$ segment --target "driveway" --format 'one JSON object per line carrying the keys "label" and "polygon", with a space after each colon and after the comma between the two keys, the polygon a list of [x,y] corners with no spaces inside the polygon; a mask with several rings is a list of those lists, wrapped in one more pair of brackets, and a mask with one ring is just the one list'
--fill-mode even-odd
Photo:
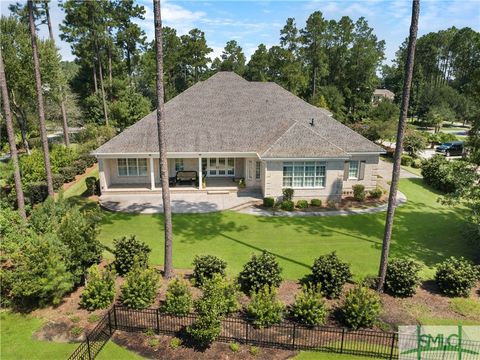
{"label": "driveway", "polygon": [[[252,192],[245,192],[222,194],[207,194],[203,192],[197,193],[172,193],[171,197],[172,213],[206,213],[239,208],[262,201],[262,197],[260,193]],[[162,198],[161,194],[149,195],[119,194],[114,195],[102,195],[100,198],[100,205],[109,210],[116,211],[148,214],[163,213]]]}
{"label": "driveway", "polygon": [[[391,180],[393,168],[393,163],[388,162],[386,161],[380,160],[379,163],[378,171],[378,175],[386,182]],[[421,178],[421,176],[412,173],[402,168],[400,170],[400,178]]]}

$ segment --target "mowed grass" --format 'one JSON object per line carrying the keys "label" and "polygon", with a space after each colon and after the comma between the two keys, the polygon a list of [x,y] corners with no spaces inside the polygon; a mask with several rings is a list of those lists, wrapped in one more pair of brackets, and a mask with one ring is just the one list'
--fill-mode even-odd
{"label": "mowed grass", "polygon": [[[377,274],[384,228],[385,212],[366,215],[319,217],[264,217],[228,212],[219,212],[207,214],[173,214],[174,241],[173,246],[174,268],[190,268],[194,256],[198,254],[213,254],[227,261],[229,274],[236,275],[252,254],[266,249],[277,257],[283,269],[283,276],[287,279],[298,279],[308,273],[315,258],[335,250],[339,257],[350,263],[355,278]],[[424,265],[422,275],[426,278],[433,276],[433,265],[449,256],[472,256],[467,242],[462,235],[464,209],[445,207],[437,202],[439,195],[424,185],[421,179],[401,179],[400,190],[406,194],[408,203],[398,208],[396,212],[391,255],[397,257],[411,257]],[[152,248],[151,263],[163,264],[163,224],[162,215],[146,215],[106,212],[99,236],[102,243],[111,248],[113,239],[132,234]],[[106,256],[113,258],[107,251]]]}
{"label": "mowed grass", "polygon": [[[55,360],[67,359],[78,346],[78,343],[59,343],[35,340],[31,337],[43,324],[45,320],[28,315],[24,315],[5,311],[0,313],[0,323],[1,335],[0,340],[1,360],[33,360],[37,359],[42,360],[46,359]],[[97,359],[120,359],[131,360],[141,359],[141,357],[121,347],[110,341],[105,346],[100,353]]]}
{"label": "mowed grass", "polygon": [[88,177],[94,177],[98,179],[99,175],[98,167],[88,174],[88,176],[85,176],[79,181],[70,187],[66,190],[65,190],[63,194],[65,198],[76,197],[82,196],[86,191],[87,190],[85,180]]}

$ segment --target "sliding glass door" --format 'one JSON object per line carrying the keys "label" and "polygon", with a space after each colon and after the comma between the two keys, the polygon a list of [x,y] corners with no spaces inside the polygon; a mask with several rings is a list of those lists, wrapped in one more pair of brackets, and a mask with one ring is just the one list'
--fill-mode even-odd
{"label": "sliding glass door", "polygon": [[220,157],[218,158],[209,158],[207,162],[207,172],[208,176],[235,176],[235,158],[230,158]]}

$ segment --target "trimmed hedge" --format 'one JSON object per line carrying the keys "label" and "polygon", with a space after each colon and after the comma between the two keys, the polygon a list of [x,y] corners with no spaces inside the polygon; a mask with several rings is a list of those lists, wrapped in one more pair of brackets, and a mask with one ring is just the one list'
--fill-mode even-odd
{"label": "trimmed hedge", "polygon": [[275,201],[276,200],[272,197],[265,197],[263,200],[263,206],[270,208],[274,207]]}
{"label": "trimmed hedge", "polygon": [[311,206],[320,207],[322,206],[322,201],[319,199],[312,199],[310,202],[310,204]]}
{"label": "trimmed hedge", "polygon": [[255,292],[261,289],[266,285],[272,287],[278,287],[282,281],[281,274],[281,269],[275,256],[265,250],[264,249],[260,255],[253,254],[249,262],[244,265],[243,269],[240,273],[238,279],[243,291],[246,293]]}
{"label": "trimmed hedge", "polygon": [[146,244],[136,239],[135,234],[128,237],[125,236],[121,238],[113,240],[114,249],[113,252],[115,259],[114,263],[117,273],[122,276],[128,273],[136,261],[143,266],[147,266],[148,262],[149,254],[151,251],[150,247]]}
{"label": "trimmed hedge", "polygon": [[354,194],[353,196],[356,201],[364,201],[366,196],[365,190],[365,186],[361,184],[356,184],[352,186],[352,189]]}
{"label": "trimmed hedge", "polygon": [[280,208],[285,211],[293,211],[294,209],[294,202],[290,200],[283,200],[280,204]]}
{"label": "trimmed hedge", "polygon": [[312,268],[311,280],[315,285],[319,286],[323,294],[330,299],[338,298],[344,285],[351,277],[350,267],[348,263],[342,262],[337,256],[335,252],[325,255],[323,255],[316,259]]}
{"label": "trimmed hedge", "polygon": [[27,184],[26,188],[26,192],[31,204],[33,205],[36,204],[41,203],[47,199],[48,195],[48,188],[46,183],[44,182],[35,182]]}
{"label": "trimmed hedge", "polygon": [[387,292],[394,296],[401,297],[408,297],[413,296],[416,292],[416,288],[420,281],[419,270],[420,272],[420,265],[412,260],[408,259],[400,259],[394,258],[389,261],[387,268],[385,283],[385,288]]}
{"label": "trimmed hedge", "polygon": [[451,257],[437,265],[437,269],[435,277],[435,280],[442,293],[448,296],[459,297],[468,297],[472,288],[474,287],[480,276],[480,269],[468,260],[462,257],[457,258],[455,257]]}
{"label": "trimmed hedge", "polygon": [[300,209],[304,209],[308,208],[308,201],[306,200],[298,200],[296,206]]}

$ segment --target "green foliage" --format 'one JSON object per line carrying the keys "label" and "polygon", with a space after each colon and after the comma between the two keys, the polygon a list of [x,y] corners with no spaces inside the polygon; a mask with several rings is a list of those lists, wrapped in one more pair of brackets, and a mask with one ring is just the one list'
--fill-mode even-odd
{"label": "green foliage", "polygon": [[320,289],[314,286],[304,286],[301,292],[295,295],[295,303],[291,306],[290,313],[293,319],[302,324],[312,326],[325,324],[327,313],[327,308],[321,293]]}
{"label": "green foliage", "polygon": [[239,352],[241,347],[239,343],[233,342],[234,343],[230,343],[229,346],[230,350],[235,353]]}
{"label": "green foliage", "polygon": [[418,153],[422,150],[426,148],[427,142],[425,136],[421,133],[412,129],[407,129],[404,137],[403,146],[404,150],[412,157],[417,157]]}
{"label": "green foliage", "polygon": [[459,258],[451,257],[437,265],[437,270],[435,276],[435,281],[443,294],[454,297],[468,297],[472,288],[474,287],[476,283],[480,278],[480,269],[468,260],[462,257]]}
{"label": "green foliage", "polygon": [[315,260],[312,269],[311,279],[314,285],[319,286],[324,295],[329,298],[337,298],[340,294],[344,285],[351,277],[350,267],[349,264],[342,262],[337,256],[335,252],[321,256]]}
{"label": "green foliage", "polygon": [[308,201],[306,200],[298,200],[296,206],[300,209],[304,209],[308,208]]}
{"label": "green foliage", "polygon": [[475,170],[470,163],[463,161],[448,161],[443,155],[436,155],[422,163],[422,170],[421,172],[425,183],[440,191],[447,193],[454,193],[459,189],[469,187],[474,184],[476,177]]}
{"label": "green foliage", "polygon": [[178,316],[183,316],[187,315],[191,312],[193,304],[192,295],[187,283],[177,278],[169,283],[165,299],[161,307],[162,311],[168,314]]}
{"label": "green foliage", "polygon": [[34,205],[37,204],[41,203],[47,199],[48,195],[48,188],[46,183],[42,181],[43,182],[36,182],[28,183],[26,186],[26,196],[28,197],[30,204]]}
{"label": "green foliage", "polygon": [[45,181],[45,170],[43,156],[42,152],[38,150],[34,149],[29,156],[21,156],[19,159],[20,169],[22,177],[22,181],[26,184],[37,182]]}
{"label": "green foliage", "polygon": [[57,173],[59,172],[61,168],[72,166],[73,162],[78,159],[78,155],[75,150],[70,147],[66,147],[62,145],[55,145],[50,152],[50,159],[52,168],[52,172]]}
{"label": "green foliage", "polygon": [[383,194],[383,190],[380,188],[378,187],[374,189],[369,191],[369,196],[373,199],[379,199],[381,198]]}
{"label": "green foliage", "polygon": [[402,259],[394,258],[389,260],[387,270],[385,282],[385,288],[387,292],[394,296],[401,297],[408,297],[413,296],[416,292],[416,288],[420,281],[419,270],[420,272],[420,265],[412,260],[408,259]]}
{"label": "green foliage", "polygon": [[181,346],[183,342],[182,341],[181,339],[174,337],[176,338],[173,338],[170,342],[170,348],[175,349],[176,349]]}
{"label": "green foliage", "polygon": [[214,275],[212,279],[205,281],[202,286],[203,294],[201,298],[194,302],[195,309],[198,314],[203,315],[213,314],[218,317],[222,317],[240,310],[240,305],[238,301],[239,296],[238,287],[234,282],[226,280],[218,275]]}
{"label": "green foliage", "polygon": [[275,203],[275,199],[272,197],[265,197],[263,200],[263,206],[270,208],[272,208],[273,207]]}
{"label": "green foliage", "polygon": [[290,188],[286,188],[282,190],[283,198],[284,201],[292,201],[294,194],[294,189]]}
{"label": "green foliage", "polygon": [[132,125],[140,119],[147,115],[150,111],[151,105],[150,101],[140,93],[136,92],[132,86],[126,86],[126,87],[115,93],[115,99],[109,106],[109,113],[112,119],[120,129],[124,129]]}
{"label": "green foliage", "polygon": [[75,167],[71,166],[66,166],[68,167],[63,167],[59,169],[60,174],[63,176],[65,181],[68,182],[75,180],[75,176],[77,175],[77,170]]}
{"label": "green foliage", "polygon": [[221,331],[221,321],[219,318],[206,315],[198,317],[194,324],[187,328],[187,333],[192,337],[196,344],[202,347],[206,347],[214,341],[220,335]]}
{"label": "green foliage", "polygon": [[225,277],[226,273],[225,271],[227,266],[227,263],[221,259],[215,256],[211,255],[196,255],[193,261],[194,270],[193,273],[193,277],[195,285],[201,286],[205,280],[212,279],[214,275],[218,274],[222,277]]}
{"label": "green foliage", "polygon": [[62,188],[63,184],[65,183],[65,179],[63,175],[59,174],[52,174],[52,178],[53,186],[54,190],[57,191]]}
{"label": "green foliage", "polygon": [[294,209],[294,202],[289,200],[283,200],[280,204],[280,208],[285,211],[293,211]]}
{"label": "green foliage", "polygon": [[268,286],[265,286],[255,293],[252,293],[251,300],[247,308],[247,315],[254,325],[258,327],[267,327],[282,322],[285,307],[276,297],[277,293],[275,289]]}
{"label": "green foliage", "polygon": [[121,238],[113,240],[114,249],[113,253],[115,257],[115,262],[114,262],[117,273],[122,276],[128,273],[132,267],[135,261],[137,261],[145,267],[148,263],[149,254],[151,251],[150,247],[144,243],[136,239],[135,235],[132,235],[128,237],[125,236]]}
{"label": "green foliage", "polygon": [[266,285],[272,287],[278,287],[282,281],[281,274],[281,269],[275,256],[265,250],[258,256],[254,253],[249,261],[244,265],[243,269],[240,273],[238,279],[243,291],[247,293],[255,292],[261,289]]}
{"label": "green foliage", "polygon": [[401,158],[401,165],[406,166],[411,166],[413,162],[413,161],[412,157],[407,155],[403,155]]}
{"label": "green foliage", "polygon": [[322,205],[322,201],[319,199],[313,199],[310,201],[310,205],[316,207],[321,207]]}
{"label": "green foliage", "polygon": [[357,286],[348,291],[345,297],[345,301],[342,310],[343,322],[349,327],[353,329],[366,328],[373,326],[378,319],[381,309],[381,303],[378,294],[367,288],[362,286]]}
{"label": "green foliage", "polygon": [[97,181],[96,177],[87,177],[85,180],[85,182],[87,190],[87,194],[90,196],[95,195],[97,192]]}
{"label": "green foliage", "polygon": [[260,348],[255,346],[251,346],[249,350],[250,355],[255,356],[259,355],[260,353]]}
{"label": "green foliage", "polygon": [[353,196],[356,201],[360,201],[360,202],[365,200],[366,196],[365,190],[365,186],[361,184],[356,184],[352,186],[352,187],[354,195]]}
{"label": "green foliage", "polygon": [[83,328],[79,326],[74,326],[76,327],[73,327],[70,331],[72,335],[77,337],[81,335],[84,331],[84,329]]}
{"label": "green foliage", "polygon": [[87,280],[87,284],[81,295],[80,304],[81,307],[91,311],[99,309],[104,309],[110,306],[114,299],[115,295],[115,277],[113,272],[108,269],[106,269],[101,273],[96,265],[92,265],[88,272]]}
{"label": "green foliage", "polygon": [[121,295],[122,303],[129,308],[138,309],[146,308],[154,302],[159,286],[159,282],[160,278],[155,269],[144,266],[142,262],[135,261],[132,267],[126,277],[125,283],[122,287],[122,293]]}

